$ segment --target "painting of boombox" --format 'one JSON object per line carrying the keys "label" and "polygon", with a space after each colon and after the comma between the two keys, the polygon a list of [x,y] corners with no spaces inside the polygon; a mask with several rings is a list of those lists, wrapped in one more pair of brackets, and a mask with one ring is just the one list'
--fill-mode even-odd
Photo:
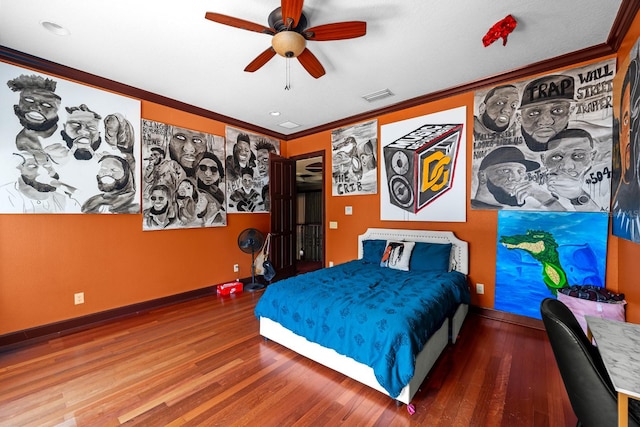
{"label": "painting of boombox", "polygon": [[383,152],[385,162],[390,201],[394,205],[411,213],[417,213],[428,204],[451,188],[460,141],[463,128],[463,124],[426,124],[385,146]]}

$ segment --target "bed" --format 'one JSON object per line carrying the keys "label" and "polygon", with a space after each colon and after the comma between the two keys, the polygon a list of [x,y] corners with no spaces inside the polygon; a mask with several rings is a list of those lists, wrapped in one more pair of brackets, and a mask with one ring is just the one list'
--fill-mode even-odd
{"label": "bed", "polygon": [[468,244],[447,231],[436,231],[371,228],[358,237],[358,259],[342,264],[282,280],[269,286],[256,305],[255,313],[260,323],[260,335],[394,398],[399,402],[409,404],[424,379],[449,342],[454,343],[467,313],[470,297],[467,281],[468,267]]}

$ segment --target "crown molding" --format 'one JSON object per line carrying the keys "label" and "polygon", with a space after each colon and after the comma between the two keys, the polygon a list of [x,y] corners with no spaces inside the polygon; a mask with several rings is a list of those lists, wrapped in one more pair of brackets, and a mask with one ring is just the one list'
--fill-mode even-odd
{"label": "crown molding", "polygon": [[190,113],[286,141],[341,127],[405,109],[476,90],[480,88],[516,80],[557,69],[565,68],[575,64],[608,56],[616,53],[640,9],[640,0],[623,0],[606,43],[535,63],[510,71],[414,98],[382,108],[352,116],[292,134],[282,134],[198,107],[108,79],[26,54],[0,45],[0,59],[18,65],[42,71],[106,89],[128,96],[155,103]]}
{"label": "crown molding", "polygon": [[155,103],[235,126],[284,140],[284,135],[264,128],[198,107],[150,92],[89,73],[40,58],[15,50],[0,45],[0,59],[17,65],[77,81],[81,83],[106,89],[130,97]]}

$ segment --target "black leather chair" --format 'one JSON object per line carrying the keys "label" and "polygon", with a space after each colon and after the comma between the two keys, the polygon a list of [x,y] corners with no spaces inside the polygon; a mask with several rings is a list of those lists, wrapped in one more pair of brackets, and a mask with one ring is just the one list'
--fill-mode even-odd
{"label": "black leather chair", "polygon": [[[570,309],[561,302],[555,299],[547,298],[542,301],[540,308],[542,318],[562,378],[573,409],[578,419],[578,426],[591,427],[614,427],[618,425],[617,393],[614,388],[596,346],[591,344]],[[637,400],[629,399],[629,426],[640,427],[640,413]]]}

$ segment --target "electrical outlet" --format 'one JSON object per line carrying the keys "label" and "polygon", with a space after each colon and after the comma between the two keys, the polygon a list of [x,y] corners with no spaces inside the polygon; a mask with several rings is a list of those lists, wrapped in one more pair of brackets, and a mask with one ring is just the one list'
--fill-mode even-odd
{"label": "electrical outlet", "polygon": [[479,294],[484,294],[484,284],[480,283],[477,283],[476,286],[476,293]]}
{"label": "electrical outlet", "polygon": [[235,272],[239,272],[239,264],[234,264],[233,267],[233,271]]}
{"label": "electrical outlet", "polygon": [[329,267],[333,267],[334,265],[333,261],[329,261]]}
{"label": "electrical outlet", "polygon": [[75,305],[84,304],[84,292],[74,293],[74,303]]}

